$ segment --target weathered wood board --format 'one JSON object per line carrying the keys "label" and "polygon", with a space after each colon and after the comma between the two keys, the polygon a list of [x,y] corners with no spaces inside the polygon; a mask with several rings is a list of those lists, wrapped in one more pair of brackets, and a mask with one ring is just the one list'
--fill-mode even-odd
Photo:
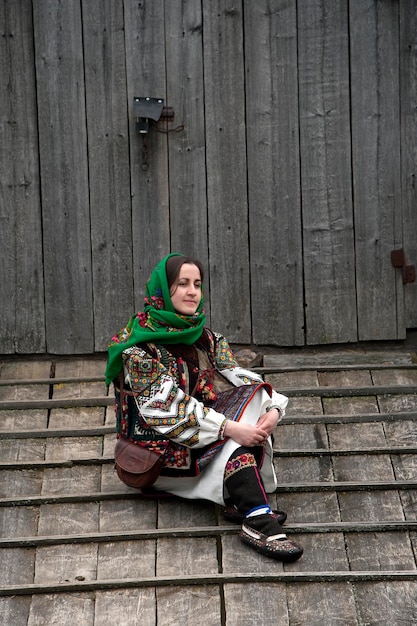
{"label": "weathered wood board", "polygon": [[227,626],[240,626],[243,624],[254,624],[258,623],[261,615],[264,624],[269,623],[279,626],[288,626],[287,594],[285,585],[277,584],[269,585],[267,591],[263,585],[254,583],[251,588],[251,593],[248,594],[244,586],[237,584],[230,584],[226,585],[224,590],[226,605],[234,608],[226,611]]}
{"label": "weathered wood board", "polygon": [[73,626],[75,619],[80,626],[94,626],[95,622],[94,615],[95,604],[94,595],[81,593],[76,595],[47,594],[33,597],[31,604],[27,626],[37,626],[39,622],[39,616],[41,616],[45,623],[51,624],[56,623],[62,626]]}
{"label": "weathered wood board", "polygon": [[91,543],[89,544],[63,544],[55,546],[39,547],[36,550],[36,558],[35,565],[34,582],[39,584],[42,583],[72,582],[78,580],[95,580],[97,577],[97,552],[98,548],[96,544]]}
{"label": "weathered wood board", "polygon": [[[330,491],[325,493],[287,493],[279,494],[271,500],[275,507],[286,511],[288,515],[288,523],[296,523],[321,522],[326,523],[330,521],[337,522],[341,520],[338,499],[338,494]],[[278,485],[280,481],[278,476]]]}
{"label": "weathered wood board", "polygon": [[335,342],[357,341],[357,318],[355,290],[355,269],[351,166],[350,134],[348,5],[342,0],[326,0],[322,2],[307,0],[298,14],[298,43],[300,131],[302,212],[304,285],[305,290],[306,344],[328,343],[331,336]]}
{"label": "weathered wood board", "polygon": [[52,409],[50,414],[49,425],[49,429],[56,428],[62,430],[66,429],[71,430],[75,428],[92,428],[95,426],[102,426],[104,422],[104,407],[88,407],[80,408],[76,407],[76,408],[67,409],[63,408]]}
{"label": "weathered wood board", "polygon": [[100,513],[99,528],[101,532],[119,532],[152,528],[156,527],[158,502],[154,500],[131,499],[127,500],[103,501],[100,505]]}
{"label": "weathered wood board", "polygon": [[361,622],[357,619],[354,590],[351,585],[340,583],[322,583],[318,584],[301,584],[289,585],[287,591],[289,615],[292,623],[299,624],[307,623],[312,626],[322,626],[324,618],[329,625],[337,623],[344,626],[359,626]]}
{"label": "weathered wood board", "polygon": [[355,242],[357,271],[358,336],[360,340],[376,340],[382,337],[394,339],[403,338],[405,334],[404,303],[401,271],[393,268],[391,262],[391,251],[402,247],[401,217],[400,142],[400,112],[398,64],[398,20],[399,3],[383,3],[366,0],[350,4],[351,60],[351,75],[355,88],[352,92],[352,131],[353,187],[355,211]]}
{"label": "weathered wood board", "polygon": [[31,0],[15,3],[2,2],[0,10],[0,30],[2,34],[0,46],[0,74],[1,88],[0,111],[2,126],[0,133],[1,188],[0,219],[0,246],[2,257],[0,273],[0,354],[45,352],[45,314],[42,247],[43,236],[41,218],[43,210],[41,204],[39,163],[36,77],[34,72],[35,52],[33,39],[32,4]]}
{"label": "weathered wood board", "polygon": [[40,470],[3,470],[0,475],[0,497],[3,498],[35,495],[39,495],[41,493],[43,480],[43,472]]}
{"label": "weathered wood board", "polygon": [[385,624],[388,616],[391,622],[399,624],[413,624],[417,619],[417,587],[415,582],[402,581],[404,582],[397,582],[363,583],[353,585],[355,597],[358,609],[360,623],[366,623]]}
{"label": "weathered wood board", "polygon": [[329,445],[332,450],[345,449],[349,449],[354,441],[356,449],[364,449],[372,447],[380,447],[386,445],[386,440],[383,423],[372,423],[366,425],[365,429],[362,424],[331,424],[327,425],[327,429],[329,441]]}
{"label": "weathered wood board", "polygon": [[297,369],[301,369],[308,367],[314,370],[319,370],[322,366],[329,367],[334,366],[338,367],[345,366],[367,366],[371,369],[371,364],[388,365],[408,365],[412,366],[416,359],[416,355],[412,348],[408,350],[400,350],[390,346],[388,350],[385,346],[379,350],[375,347],[370,349],[368,343],[368,349],[364,348],[362,348],[360,344],[351,349],[335,346],[331,349],[324,347],[311,348],[308,352],[303,351],[300,355],[296,351],[289,353],[286,352],[269,354],[264,354],[264,366],[274,368],[286,368],[291,367]]}
{"label": "weathered wood board", "polygon": [[415,569],[416,565],[411,544],[409,538],[402,533],[394,533],[386,532],[382,534],[372,533],[357,534],[353,533],[346,535],[346,549],[349,560],[350,567],[355,570],[409,570]]}
{"label": "weathered wood board", "polygon": [[394,491],[379,491],[377,492],[339,493],[338,498],[339,502],[341,519],[346,522],[353,521],[365,521],[369,522],[379,520],[399,520],[404,519],[403,507],[398,492]]}
{"label": "weathered wood board", "polygon": [[40,506],[39,513],[39,518],[38,535],[44,535],[79,534],[89,532],[95,532],[99,529],[100,507],[100,503],[88,503],[78,502],[76,503],[54,504],[45,504]]}
{"label": "weathered wood board", "polygon": [[15,431],[33,429],[37,428],[38,429],[47,428],[48,420],[48,415],[47,410],[38,409],[22,410],[12,410],[4,409],[1,413],[0,431]]}
{"label": "weathered wood board", "polygon": [[291,482],[297,483],[301,481],[316,481],[320,482],[333,480],[333,474],[332,459],[327,456],[317,456],[319,457],[303,458],[292,457],[274,458],[274,464],[279,481],[284,483]]}
{"label": "weathered wood board", "polygon": [[[94,344],[105,347],[116,330],[124,325],[134,311],[134,301],[132,255],[133,246],[129,162],[129,119],[126,112],[131,112],[132,101],[128,103],[126,67],[126,54],[123,2],[87,0],[82,2],[86,109],[88,140],[89,178],[89,191],[91,226],[92,273],[94,285]],[[120,276],[120,280],[115,280],[115,276]]]}
{"label": "weathered wood board", "polygon": [[[203,3],[203,51],[205,86],[205,113],[207,176],[207,194],[210,282],[212,286],[210,308],[213,327],[223,333],[231,340],[250,344],[251,338],[250,300],[249,295],[248,206],[247,189],[245,184],[247,167],[246,158],[243,45],[244,39],[242,16],[242,7],[231,0],[214,0],[209,3]],[[222,106],[226,100],[229,106]]]}
{"label": "weathered wood board", "polygon": [[105,592],[96,592],[95,597],[94,626],[105,626],[110,624],[117,623],[121,626],[141,626],[144,624],[157,625],[157,607],[155,601],[155,589],[136,589]]}
{"label": "weathered wood board", "polygon": [[181,623],[187,626],[194,626],[197,613],[201,613],[204,617],[204,623],[208,626],[218,626],[221,622],[221,609],[219,592],[216,586],[200,586],[194,585],[188,588],[167,587],[156,589],[156,604],[159,618],[157,623],[161,623],[165,626],[177,626],[179,618]]}
{"label": "weathered wood board", "polygon": [[99,466],[76,466],[68,468],[45,468],[42,484],[42,495],[81,493],[94,493],[100,491],[101,469]]}
{"label": "weathered wood board", "polygon": [[270,382],[274,389],[278,391],[282,388],[287,389],[305,387],[316,387],[319,385],[318,374],[312,371],[308,371],[304,372],[296,372],[274,373],[267,373],[264,378],[268,382]]}
{"label": "weathered wood board", "polygon": [[29,584],[33,583],[33,574],[35,563],[35,549],[9,549],[5,548],[0,551],[0,585],[3,586],[13,584]]}
{"label": "weathered wood board", "polygon": [[297,442],[298,449],[308,449],[323,448],[325,449],[329,447],[325,424],[299,424],[295,425],[289,424],[279,424],[275,431],[275,437],[274,450],[278,452],[282,449],[290,450],[294,448],[294,443]]}
{"label": "weathered wood board", "polygon": [[39,516],[39,510],[34,507],[15,507],[11,509],[1,507],[0,510],[0,537],[4,538],[18,536],[20,537],[33,536],[37,535]]}
{"label": "weathered wood board", "polygon": [[15,598],[2,598],[0,605],[0,620],[5,624],[15,624],[15,626],[27,626],[31,602],[31,599],[28,595],[27,597]]}
{"label": "weathered wood board", "polygon": [[72,437],[48,438],[45,451],[45,460],[52,461],[74,459],[96,459],[101,457],[102,453],[102,437],[86,437]]}
{"label": "weathered wood board", "polygon": [[300,175],[299,112],[294,103],[298,99],[297,66],[297,29],[296,2],[271,2],[246,0],[244,4],[247,140],[251,286],[253,341],[258,344],[275,343],[279,345],[304,345],[304,310],[302,306],[303,277]]}
{"label": "weathered wood board", "polygon": [[91,230],[90,219],[84,64],[82,38],[82,17],[80,4],[58,4],[51,0],[33,6],[35,58],[36,71],[42,213],[46,326],[46,347],[49,352],[60,354],[71,353],[89,353],[94,351],[92,272],[91,263]]}

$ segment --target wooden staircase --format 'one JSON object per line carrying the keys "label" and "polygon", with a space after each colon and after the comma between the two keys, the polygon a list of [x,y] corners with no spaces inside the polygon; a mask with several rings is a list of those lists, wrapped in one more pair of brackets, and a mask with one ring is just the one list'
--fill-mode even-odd
{"label": "wooden staircase", "polygon": [[301,541],[306,551],[298,562],[286,565],[267,559],[244,546],[237,537],[238,527],[223,521],[221,508],[205,502],[189,502],[173,498],[148,499],[120,483],[113,469],[114,425],[113,401],[103,383],[104,357],[48,359],[6,359],[0,363],[0,624],[6,626],[36,626],[54,624],[61,626],[137,626],[195,624],[204,619],[205,626],[268,624],[307,626],[417,624],[417,360],[414,351],[399,349],[339,349],[331,350],[281,350],[264,356],[261,375],[291,399],[287,414],[275,433],[275,458],[279,487],[270,502],[288,512],[287,530]]}

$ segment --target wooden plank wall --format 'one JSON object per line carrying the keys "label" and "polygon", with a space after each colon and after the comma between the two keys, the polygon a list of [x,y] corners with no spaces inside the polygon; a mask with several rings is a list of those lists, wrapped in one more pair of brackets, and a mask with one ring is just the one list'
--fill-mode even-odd
{"label": "wooden plank wall", "polygon": [[[416,164],[417,0],[300,0],[213,0],[72,0],[63,3],[52,0],[0,0],[1,154],[0,246],[2,250],[0,308],[0,353],[88,353],[104,350],[108,339],[142,303],[144,284],[154,263],[171,250],[199,257],[207,268],[206,301],[209,322],[235,343],[284,346],[398,339],[417,326],[417,285],[403,285],[401,270],[391,267],[391,250],[404,248],[408,264],[417,265]],[[136,134],[133,107],[134,96],[161,97],[176,113],[172,123],[162,122],[146,136]]]}

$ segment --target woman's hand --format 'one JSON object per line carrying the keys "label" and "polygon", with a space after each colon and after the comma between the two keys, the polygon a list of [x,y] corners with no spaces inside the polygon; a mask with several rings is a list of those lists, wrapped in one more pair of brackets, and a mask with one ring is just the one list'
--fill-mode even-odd
{"label": "woman's hand", "polygon": [[268,432],[268,435],[271,435],[278,423],[280,416],[278,409],[274,408],[260,416],[258,421],[257,426],[259,426],[264,430]]}
{"label": "woman's hand", "polygon": [[254,425],[241,423],[228,420],[224,429],[224,436],[232,439],[236,442],[243,446],[248,447],[256,446],[260,445],[266,441],[269,435],[268,431],[263,427],[259,425]]}

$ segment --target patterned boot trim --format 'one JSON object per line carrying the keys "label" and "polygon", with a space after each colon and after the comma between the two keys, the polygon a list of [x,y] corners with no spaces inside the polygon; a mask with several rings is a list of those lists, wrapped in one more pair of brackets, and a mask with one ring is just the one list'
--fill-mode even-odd
{"label": "patterned boot trim", "polygon": [[236,474],[244,469],[258,467],[254,455],[251,453],[244,453],[237,456],[235,456],[228,460],[226,464],[224,477],[226,481],[231,478]]}

